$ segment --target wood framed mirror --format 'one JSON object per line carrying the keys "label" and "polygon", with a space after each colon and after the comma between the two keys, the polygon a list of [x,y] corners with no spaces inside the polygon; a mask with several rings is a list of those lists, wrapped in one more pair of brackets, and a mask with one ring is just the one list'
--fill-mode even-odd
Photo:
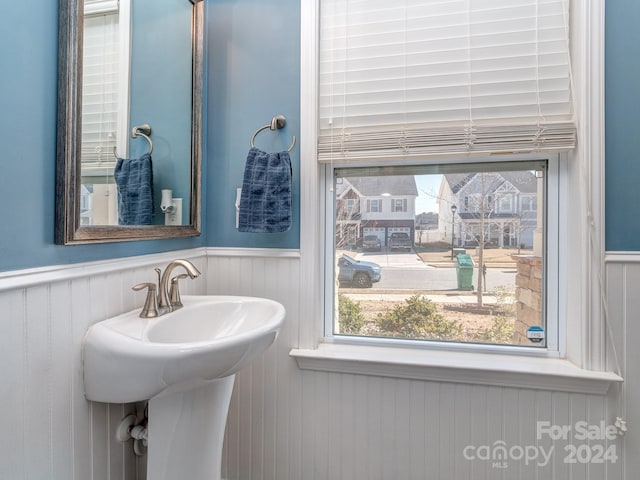
{"label": "wood framed mirror", "polygon": [[[64,245],[198,236],[201,230],[201,202],[204,17],[203,0],[59,0],[59,46],[55,241]],[[146,195],[143,217],[130,212],[132,203],[126,193]],[[136,177],[140,164],[151,177]]]}

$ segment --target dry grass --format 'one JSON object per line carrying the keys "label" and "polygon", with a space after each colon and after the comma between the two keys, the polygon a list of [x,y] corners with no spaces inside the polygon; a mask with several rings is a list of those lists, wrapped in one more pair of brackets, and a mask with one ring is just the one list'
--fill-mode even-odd
{"label": "dry grass", "polygon": [[[488,267],[497,266],[503,267],[516,265],[511,256],[518,254],[518,249],[485,249],[483,253],[484,262]],[[437,252],[419,251],[418,256],[426,263],[433,264],[451,262],[451,250],[444,252]],[[466,253],[472,256],[473,261],[477,264],[479,260],[474,247],[466,250]],[[519,255],[532,255],[532,250],[521,249]]]}
{"label": "dry grass", "polygon": [[[437,303],[436,305],[439,313],[449,320],[457,321],[462,327],[463,331],[462,338],[456,339],[459,341],[471,341],[476,333],[483,329],[487,329],[491,327],[494,316],[490,312],[484,313],[479,313],[475,312],[473,306],[468,307],[463,305],[451,305],[449,309],[445,304]],[[361,334],[376,336],[379,334],[375,321],[377,315],[393,308],[397,305],[404,304],[404,301],[384,300],[360,300],[358,302],[365,319],[365,323]]]}

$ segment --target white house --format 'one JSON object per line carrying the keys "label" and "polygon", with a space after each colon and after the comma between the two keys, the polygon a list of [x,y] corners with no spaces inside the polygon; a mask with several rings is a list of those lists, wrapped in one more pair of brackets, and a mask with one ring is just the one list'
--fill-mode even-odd
{"label": "white house", "polygon": [[386,245],[392,232],[405,232],[413,239],[415,228],[415,201],[418,196],[418,191],[414,177],[410,175],[403,176],[379,176],[340,178],[336,186],[336,245],[357,245],[365,235],[375,235],[379,237],[381,244]]}

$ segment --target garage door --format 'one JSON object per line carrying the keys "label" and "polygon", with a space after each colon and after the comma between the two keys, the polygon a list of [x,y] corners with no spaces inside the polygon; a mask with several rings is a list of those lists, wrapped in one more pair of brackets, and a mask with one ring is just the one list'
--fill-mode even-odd
{"label": "garage door", "polygon": [[383,228],[365,227],[363,229],[363,236],[370,235],[376,235],[380,241],[383,246],[385,243],[385,229]]}
{"label": "garage door", "polygon": [[400,232],[405,233],[411,237],[411,228],[409,227],[390,227],[386,230],[388,230],[388,236],[392,236],[390,235],[395,232]]}

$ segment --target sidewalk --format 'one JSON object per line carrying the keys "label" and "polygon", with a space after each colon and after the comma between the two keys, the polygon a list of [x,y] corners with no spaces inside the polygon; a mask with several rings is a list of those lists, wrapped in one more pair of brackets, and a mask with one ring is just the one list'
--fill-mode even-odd
{"label": "sidewalk", "polygon": [[[450,304],[468,304],[473,305],[477,303],[477,297],[475,294],[463,293],[441,294],[413,292],[411,293],[379,293],[370,290],[369,293],[344,293],[345,296],[355,301],[392,301],[397,302],[402,301],[409,297],[418,293],[431,300],[435,303]],[[490,305],[497,303],[495,296],[488,294],[483,294],[483,304]]]}

